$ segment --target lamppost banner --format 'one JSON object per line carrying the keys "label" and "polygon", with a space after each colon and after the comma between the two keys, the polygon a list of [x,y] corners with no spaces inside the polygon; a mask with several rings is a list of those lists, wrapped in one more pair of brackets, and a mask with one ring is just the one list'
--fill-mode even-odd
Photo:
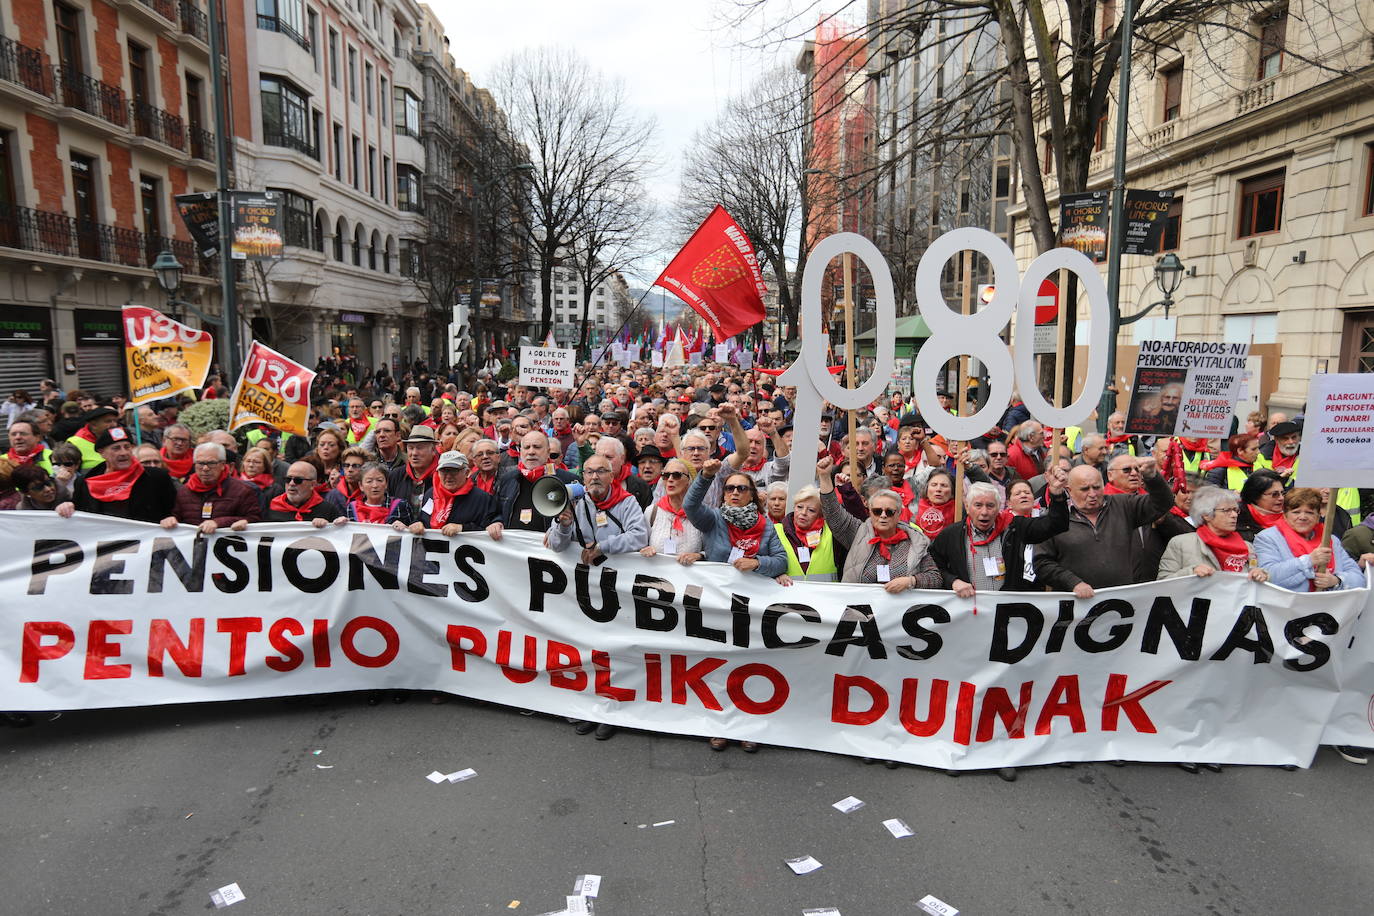
{"label": "lamppost banner", "polygon": [[1073,194],[1065,194],[1061,198],[1060,244],[1079,252],[1097,262],[1105,261],[1107,257],[1107,231],[1109,220],[1107,191],[1090,191]]}
{"label": "lamppost banner", "polygon": [[282,195],[278,192],[255,192],[233,191],[230,195],[233,218],[233,236],[231,257],[237,260],[280,260],[284,253],[283,218]]}
{"label": "lamppost banner", "polygon": [[1122,241],[1122,255],[1153,255],[1158,253],[1167,223],[1168,212],[1175,196],[1174,191],[1127,190],[1125,194],[1124,227]]}
{"label": "lamppost banner", "polygon": [[212,257],[220,252],[220,234],[218,198],[216,192],[199,192],[188,194],[176,195],[175,201],[179,214],[198,248],[202,257]]}

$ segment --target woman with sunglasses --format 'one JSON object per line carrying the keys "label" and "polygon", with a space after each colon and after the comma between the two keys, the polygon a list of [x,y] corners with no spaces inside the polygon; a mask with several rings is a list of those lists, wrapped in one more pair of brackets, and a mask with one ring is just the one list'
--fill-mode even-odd
{"label": "woman with sunglasses", "polygon": [[928,553],[929,539],[919,530],[900,525],[901,497],[891,490],[882,489],[868,499],[869,518],[862,522],[853,517],[841,504],[836,493],[833,478],[835,462],[827,455],[817,465],[822,514],[837,543],[848,551],[841,577],[841,582],[882,584],[887,592],[895,594],[913,588],[938,589],[943,586],[941,574]]}
{"label": "woman with sunglasses", "polygon": [[319,429],[316,435],[315,446],[312,453],[318,460],[325,474],[316,485],[321,494],[337,485],[337,478],[341,473],[340,465],[343,453],[348,447],[343,435],[339,430],[332,428]]}
{"label": "woman with sunglasses", "polygon": [[51,459],[54,477],[58,483],[70,489],[79,472],[82,461],[82,455],[76,447],[66,442],[62,442],[53,448]]}
{"label": "woman with sunglasses", "polygon": [[19,510],[55,510],[60,503],[70,499],[70,489],[60,483],[37,463],[31,463],[15,469],[11,476],[11,484],[20,497],[13,508]]}
{"label": "woman with sunglasses", "polygon": [[[711,459],[705,462],[690,487],[683,505],[687,518],[703,535],[705,559],[714,562],[728,562],[741,572],[751,572],[780,581],[786,580],[787,564],[786,555],[773,526],[769,525],[755,481],[747,473],[732,469],[723,481],[723,505],[718,510],[703,505],[706,495],[722,466],[722,461]],[[713,750],[723,751],[728,743],[724,737],[712,737],[708,740]],[[750,754],[758,750],[757,742],[741,741],[741,748]]]}
{"label": "woman with sunglasses", "polygon": [[359,446],[351,446],[344,451],[339,465],[340,473],[335,489],[345,505],[357,498],[360,492],[361,470],[371,459],[369,453]]}
{"label": "woman with sunglasses", "polygon": [[687,466],[681,459],[670,459],[658,479],[662,481],[663,495],[647,510],[646,517],[649,528],[649,544],[640,551],[641,555],[649,557],[661,554],[675,557],[680,564],[689,565],[703,557],[703,539],[701,533],[687,518],[684,503],[691,479]]}

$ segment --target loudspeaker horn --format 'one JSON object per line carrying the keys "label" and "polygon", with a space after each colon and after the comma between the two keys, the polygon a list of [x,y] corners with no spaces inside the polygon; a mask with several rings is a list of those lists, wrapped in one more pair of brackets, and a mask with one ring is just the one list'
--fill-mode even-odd
{"label": "loudspeaker horn", "polygon": [[542,516],[551,518],[557,516],[563,512],[569,504],[570,498],[567,486],[555,476],[546,474],[534,484],[532,491],[533,508]]}

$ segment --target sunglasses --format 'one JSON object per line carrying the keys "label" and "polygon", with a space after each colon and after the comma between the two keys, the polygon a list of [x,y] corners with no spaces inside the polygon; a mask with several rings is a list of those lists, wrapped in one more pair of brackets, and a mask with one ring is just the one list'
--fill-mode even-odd
{"label": "sunglasses", "polygon": [[670,471],[660,474],[661,477],[666,480],[673,480],[685,478],[689,476],[687,473],[678,471]]}
{"label": "sunglasses", "polygon": [[875,508],[870,509],[870,514],[875,517],[887,518],[895,516],[899,514],[899,510],[890,508],[875,507]]}
{"label": "sunglasses", "polygon": [[730,493],[741,492],[749,492],[753,489],[750,485],[734,484],[726,484],[723,488],[724,492]]}
{"label": "sunglasses", "polygon": [[357,462],[346,462],[341,466],[345,469],[359,469],[363,467],[363,463]]}
{"label": "sunglasses", "polygon": [[75,467],[79,464],[77,462],[67,461],[54,461],[53,464],[60,467]]}
{"label": "sunglasses", "polygon": [[315,478],[307,478],[295,476],[286,476],[284,479],[286,483],[299,485],[300,484],[309,483],[313,484],[315,482]]}

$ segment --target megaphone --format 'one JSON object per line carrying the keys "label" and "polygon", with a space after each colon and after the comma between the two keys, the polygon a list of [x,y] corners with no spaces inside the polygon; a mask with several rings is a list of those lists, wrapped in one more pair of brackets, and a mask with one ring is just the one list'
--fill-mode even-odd
{"label": "megaphone", "polygon": [[585,491],[581,484],[565,484],[555,476],[546,474],[535,483],[532,489],[533,508],[542,516],[551,518],[560,515],[570,503],[581,497]]}

